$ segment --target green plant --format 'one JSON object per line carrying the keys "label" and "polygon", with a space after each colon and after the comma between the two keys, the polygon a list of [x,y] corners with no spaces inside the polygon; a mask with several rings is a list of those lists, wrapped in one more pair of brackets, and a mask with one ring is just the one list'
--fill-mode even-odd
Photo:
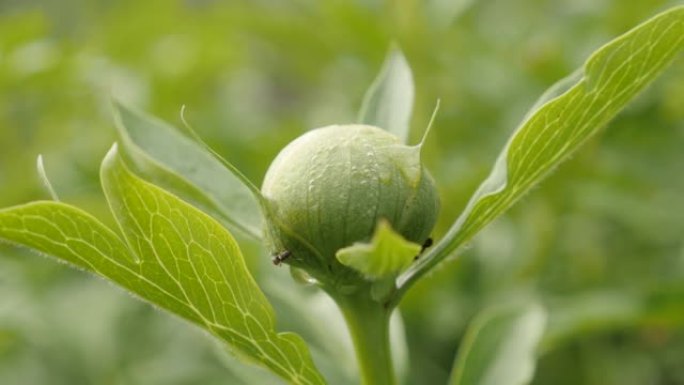
{"label": "green plant", "polygon": [[[107,278],[143,298],[207,330],[241,356],[265,366],[289,382],[300,384],[325,383],[322,375],[316,370],[304,341],[295,334],[276,332],[273,309],[247,270],[231,231],[262,239],[263,220],[267,221],[274,253],[293,248],[291,257],[282,256],[277,261],[298,267],[295,273],[306,281],[316,280],[341,307],[353,336],[364,384],[391,384],[397,381],[393,372],[388,337],[389,317],[409,288],[503,212],[604,125],[677,56],[684,45],[684,7],[677,7],[653,18],[595,52],[582,69],[550,89],[533,108],[505,146],[492,171],[448,232],[414,261],[431,226],[429,219],[417,232],[406,231],[391,221],[368,227],[353,237],[357,244],[331,246],[323,260],[335,266],[331,275],[325,267],[299,260],[328,244],[326,239],[315,241],[277,214],[269,199],[234,167],[212,153],[187,126],[185,135],[161,122],[120,105],[115,108],[120,139],[104,159],[100,176],[105,195],[120,229],[114,231],[80,209],[58,202],[36,202],[0,211],[0,238],[35,249]],[[523,384],[531,378],[537,343],[543,330],[545,310],[531,299],[525,298],[504,307],[487,310],[474,322],[455,367],[451,384]],[[402,55],[394,49],[366,99],[359,121],[388,130],[401,142],[394,148],[411,149],[406,143],[413,93],[410,71]],[[423,171],[414,158],[413,166],[400,169]],[[292,238],[309,246],[291,246]],[[403,153],[398,160],[412,159]],[[431,217],[431,204],[424,210]]]}

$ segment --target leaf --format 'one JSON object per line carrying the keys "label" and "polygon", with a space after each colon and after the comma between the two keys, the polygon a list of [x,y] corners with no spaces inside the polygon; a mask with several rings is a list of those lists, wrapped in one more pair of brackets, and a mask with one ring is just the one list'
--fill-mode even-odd
{"label": "leaf", "polygon": [[567,88],[567,79],[552,87],[541,99],[542,106],[536,105],[512,136],[500,154],[488,178],[483,182],[470,200],[464,211],[440,242],[423,258],[409,269],[399,280],[400,292],[404,292],[414,282],[438,263],[461,247],[485,226],[504,212],[584,143],[593,136],[631,100],[663,71],[684,48],[684,6],[679,6],[656,16],[600,48],[586,62],[580,76],[567,78],[579,80],[565,92],[554,98],[554,94]]}
{"label": "leaf", "polygon": [[102,176],[103,187],[115,217],[124,232],[128,245],[115,233],[88,214],[74,207],[55,202],[37,202],[0,211],[0,238],[29,247],[108,278],[142,298],[198,325],[225,342],[240,356],[263,365],[293,384],[325,384],[324,380],[315,368],[306,346],[299,336],[291,333],[275,333],[273,309],[249,273],[235,240],[218,222],[202,212],[161,189],[134,176],[125,166],[114,147],[103,161]]}
{"label": "leaf", "polygon": [[627,329],[642,328],[681,329],[684,325],[684,281],[665,282],[661,280],[647,284],[631,282],[628,286],[582,292],[574,296],[551,299],[549,309],[549,324],[540,347],[542,353],[555,349],[574,340],[578,337]]}
{"label": "leaf", "polygon": [[[650,316],[647,304],[647,290],[641,286],[624,288],[606,289],[589,291],[570,296],[550,300],[548,328],[539,349],[544,352],[576,339],[580,336],[586,337],[592,333],[604,331],[614,331],[624,328],[637,325]],[[684,307],[683,302],[678,308]]]}
{"label": "leaf", "polygon": [[182,198],[187,200],[214,216],[232,230],[237,230],[256,238],[261,238],[262,218],[258,200],[250,189],[240,178],[200,145],[173,127],[158,119],[133,110],[120,103],[114,103],[116,125],[119,134],[122,154],[134,166],[135,170],[152,182],[165,188]]}
{"label": "leaf", "polygon": [[388,277],[393,277],[410,265],[421,250],[421,246],[406,240],[392,229],[388,221],[383,219],[379,221],[370,243],[356,243],[351,246],[338,250],[335,257],[343,264],[357,270],[367,277],[373,279]]}
{"label": "leaf", "polygon": [[158,277],[164,276],[163,287],[170,293],[189,305],[200,322],[209,330],[224,340],[239,352],[265,365],[278,374],[294,383],[311,384],[324,382],[314,368],[306,346],[299,336],[289,333],[275,334],[274,329],[274,317],[273,310],[247,269],[236,242],[228,232],[213,219],[157,187],[137,178],[126,169],[114,148],[103,161],[102,172],[103,188],[115,217],[121,226],[128,244],[140,258],[142,266],[149,262],[149,274]]}
{"label": "leaf", "polygon": [[400,49],[392,47],[389,52],[381,70],[366,94],[359,115],[359,122],[380,127],[399,137],[402,142],[407,144],[414,99],[414,87],[412,73],[407,61]]}
{"label": "leaf", "polygon": [[532,116],[543,106],[552,100],[560,96],[568,91],[580,81],[581,81],[584,75],[584,71],[583,68],[579,68],[569,75],[559,80],[546,90],[538,99],[523,118],[523,121],[527,121]]}
{"label": "leaf", "polygon": [[487,309],[476,318],[466,333],[463,344],[460,349],[448,385],[523,385],[529,383],[533,376],[536,358],[536,353],[537,346],[542,337],[546,321],[546,312],[539,304],[530,304],[522,306],[516,305]]}

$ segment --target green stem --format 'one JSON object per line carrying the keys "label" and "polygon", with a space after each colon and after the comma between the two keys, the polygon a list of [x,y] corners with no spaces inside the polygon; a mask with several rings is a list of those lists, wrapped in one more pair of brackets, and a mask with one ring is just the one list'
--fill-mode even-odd
{"label": "green stem", "polygon": [[358,294],[349,296],[341,295],[335,295],[334,299],[342,311],[351,335],[360,371],[361,385],[396,385],[396,380],[392,363],[392,359],[389,341],[389,324],[391,309],[387,309],[381,303],[374,301],[368,296]]}

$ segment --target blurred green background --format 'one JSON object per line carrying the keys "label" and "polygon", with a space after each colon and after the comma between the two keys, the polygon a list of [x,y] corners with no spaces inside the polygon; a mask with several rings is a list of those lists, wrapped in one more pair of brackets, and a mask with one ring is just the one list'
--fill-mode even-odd
{"label": "blurred green background", "polygon": [[[108,103],[111,95],[178,125],[181,105],[187,105],[187,118],[211,145],[258,183],[278,150],[309,128],[354,121],[364,92],[378,71],[391,40],[398,41],[414,70],[417,96],[413,120],[415,139],[421,134],[438,97],[442,106],[427,146],[427,164],[439,184],[443,207],[435,238],[439,238],[459,213],[528,107],[545,88],[578,67],[593,49],[676,2],[659,0],[429,0],[368,0],[134,1],[72,0],[50,1],[0,0],[0,207],[46,198],[35,172],[35,157],[42,152],[52,181],[63,200],[78,205],[109,221],[97,180],[99,161],[116,137]],[[485,230],[465,253],[418,284],[402,305],[410,357],[407,384],[444,384],[466,327],[476,312],[520,292],[535,292],[552,311],[534,384],[641,385],[684,385],[684,63],[681,58],[612,124],[608,129],[506,215]],[[187,324],[134,299],[104,281],[10,246],[0,246],[0,385],[65,384],[268,384],[276,380],[250,380],[211,340]],[[274,301],[281,303],[289,290],[304,290],[288,279],[286,269],[275,269],[258,245],[243,243],[252,270]],[[308,319],[278,304],[280,325],[285,329],[316,329],[321,332],[313,347],[325,345],[320,336],[338,333],[330,323]],[[344,384],[346,363],[316,358],[334,383]]]}

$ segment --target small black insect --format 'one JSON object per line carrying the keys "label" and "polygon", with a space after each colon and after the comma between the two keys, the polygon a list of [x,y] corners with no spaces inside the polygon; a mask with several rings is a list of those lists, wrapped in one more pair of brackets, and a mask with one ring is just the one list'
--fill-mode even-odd
{"label": "small black insect", "polygon": [[292,254],[289,250],[286,250],[282,252],[273,256],[272,261],[274,265],[278,266],[284,261],[289,258]]}
{"label": "small black insect", "polygon": [[433,239],[429,237],[429,239],[428,237],[422,246],[421,250],[421,254],[422,253],[428,248],[432,246],[433,244]]}
{"label": "small black insect", "polygon": [[414,261],[418,260],[420,256],[425,250],[433,245],[433,239],[429,237],[426,240],[422,245],[420,253],[414,257]]}

